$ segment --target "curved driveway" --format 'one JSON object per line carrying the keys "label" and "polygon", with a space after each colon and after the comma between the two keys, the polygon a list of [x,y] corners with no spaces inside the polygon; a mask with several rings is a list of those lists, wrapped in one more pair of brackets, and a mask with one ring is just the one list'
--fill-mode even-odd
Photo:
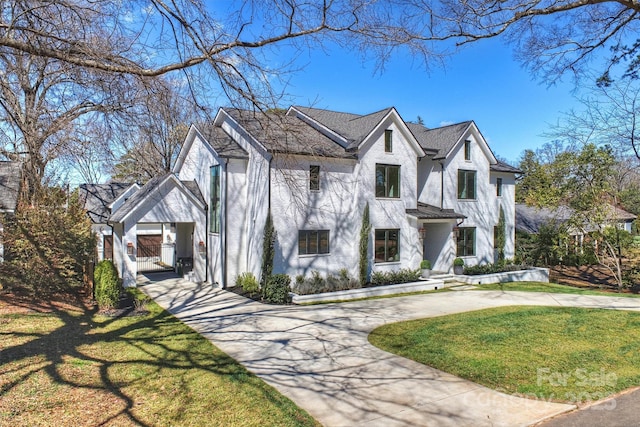
{"label": "curved driveway", "polygon": [[145,284],[140,288],[161,305],[210,340],[221,349],[303,408],[325,426],[508,426],[529,425],[575,407],[570,405],[524,399],[504,394],[381,350],[369,344],[367,338],[370,331],[386,323],[508,305],[572,306],[634,310],[640,311],[640,299],[518,292],[482,291],[461,291],[312,306],[274,306],[257,303],[229,292],[176,279],[166,278]]}

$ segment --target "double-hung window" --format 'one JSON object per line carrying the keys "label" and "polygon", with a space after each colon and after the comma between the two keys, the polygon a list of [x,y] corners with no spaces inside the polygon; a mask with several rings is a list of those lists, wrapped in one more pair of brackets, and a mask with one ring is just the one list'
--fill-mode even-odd
{"label": "double-hung window", "polygon": [[375,229],[375,263],[400,261],[399,241],[400,231],[399,229]]}
{"label": "double-hung window", "polygon": [[220,214],[221,210],[220,195],[220,165],[210,167],[210,206],[209,231],[212,233],[220,233]]}
{"label": "double-hung window", "polygon": [[461,168],[458,172],[458,199],[476,199],[476,171],[470,170],[463,170]]}
{"label": "double-hung window", "polygon": [[376,197],[385,198],[400,198],[400,166],[396,165],[392,165],[376,164],[375,179],[376,193]]}
{"label": "double-hung window", "polygon": [[457,237],[457,256],[475,256],[475,243],[476,227],[462,227],[458,228]]}
{"label": "double-hung window", "polygon": [[329,230],[299,230],[298,235],[298,255],[327,254],[330,252],[329,237]]}

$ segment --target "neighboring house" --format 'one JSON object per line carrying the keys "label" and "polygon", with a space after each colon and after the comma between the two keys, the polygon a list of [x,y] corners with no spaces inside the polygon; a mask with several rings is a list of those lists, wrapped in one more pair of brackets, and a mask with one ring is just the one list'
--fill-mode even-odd
{"label": "neighboring house", "polygon": [[[553,225],[558,226],[566,224],[575,213],[569,206],[560,206],[556,209],[540,208],[523,204],[516,204],[516,231],[532,234],[538,234],[542,226],[547,225]],[[608,223],[628,232],[632,232],[632,224],[637,216],[622,209],[614,206],[609,206]],[[593,231],[590,225],[586,230],[578,230],[574,227],[568,227],[569,236],[582,236],[584,231]]]}
{"label": "neighboring house", "polygon": [[4,260],[4,248],[2,242],[2,235],[4,232],[4,225],[5,216],[14,214],[16,210],[18,202],[20,188],[22,180],[22,170],[20,162],[0,161],[0,261]]}
{"label": "neighboring house", "polygon": [[260,113],[234,109],[220,109],[212,123],[190,127],[172,174],[152,180],[139,190],[108,218],[114,232],[114,259],[127,286],[133,286],[139,269],[136,237],[138,228],[150,223],[170,223],[175,225],[179,252],[193,254],[194,280],[230,285],[240,273],[251,272],[259,278],[262,259],[264,225],[270,211],[277,234],[273,272],[291,275],[336,274],[344,268],[357,278],[360,232],[365,205],[369,205],[371,226],[369,256],[370,271],[386,271],[404,268],[417,269],[422,259],[431,259],[434,270],[449,272],[456,256],[463,257],[468,265],[495,261],[494,239],[501,211],[504,215],[506,242],[504,250],[507,259],[514,256],[515,210],[515,177],[520,171],[497,160],[474,123],[467,122],[436,129],[405,122],[393,107],[363,116],[303,107],[292,107],[285,113]]}

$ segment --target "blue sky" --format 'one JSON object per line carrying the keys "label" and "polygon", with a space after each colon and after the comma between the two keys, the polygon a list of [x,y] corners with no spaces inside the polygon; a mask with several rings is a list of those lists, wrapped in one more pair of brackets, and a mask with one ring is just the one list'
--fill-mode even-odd
{"label": "blue sky", "polygon": [[395,54],[382,73],[375,74],[374,63],[363,63],[358,54],[336,48],[329,51],[320,51],[298,57],[297,64],[306,66],[290,77],[288,91],[294,98],[292,103],[361,114],[367,114],[393,105],[406,121],[415,121],[419,115],[429,128],[473,119],[496,154],[515,163],[526,148],[537,148],[549,140],[542,136],[559,117],[577,104],[573,95],[573,83],[561,83],[551,87],[533,78],[513,57],[512,50],[497,39],[485,40],[469,45],[448,60],[444,68],[435,66],[428,71],[420,64],[405,53]]}

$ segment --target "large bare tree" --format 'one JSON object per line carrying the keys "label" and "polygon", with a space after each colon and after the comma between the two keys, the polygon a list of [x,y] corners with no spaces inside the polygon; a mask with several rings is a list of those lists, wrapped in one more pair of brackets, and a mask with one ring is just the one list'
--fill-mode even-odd
{"label": "large bare tree", "polygon": [[0,154],[8,159],[24,161],[24,193],[29,199],[37,193],[46,175],[47,165],[69,151],[73,140],[69,136],[72,132],[74,124],[79,118],[120,112],[128,107],[123,100],[131,99],[126,76],[98,73],[49,58],[35,57],[25,53],[2,49],[0,53],[0,125],[7,137],[0,149]]}

